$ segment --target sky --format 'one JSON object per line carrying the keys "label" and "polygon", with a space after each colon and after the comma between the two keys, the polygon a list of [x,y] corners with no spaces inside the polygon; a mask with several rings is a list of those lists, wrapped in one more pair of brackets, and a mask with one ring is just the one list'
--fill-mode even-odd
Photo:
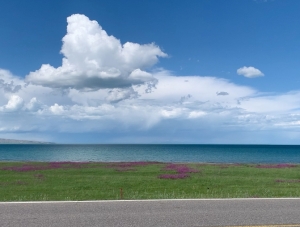
{"label": "sky", "polygon": [[0,0],[0,138],[45,141],[60,143],[161,143],[196,144],[300,144],[300,9],[300,0],[192,0],[188,1],[146,0],[88,0],[52,0],[46,1]]}

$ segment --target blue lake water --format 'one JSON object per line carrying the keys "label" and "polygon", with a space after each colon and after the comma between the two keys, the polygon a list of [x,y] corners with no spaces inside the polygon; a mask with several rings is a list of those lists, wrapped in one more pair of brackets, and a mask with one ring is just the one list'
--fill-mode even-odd
{"label": "blue lake water", "polygon": [[77,162],[82,161],[103,161],[107,162],[128,161],[148,161],[171,162],[204,162],[227,163],[300,163],[300,145],[0,145],[0,161],[73,161]]}

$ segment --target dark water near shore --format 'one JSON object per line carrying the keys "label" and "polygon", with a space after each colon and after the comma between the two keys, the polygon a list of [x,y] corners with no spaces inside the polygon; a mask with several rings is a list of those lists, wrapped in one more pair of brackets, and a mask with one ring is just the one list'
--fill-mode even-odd
{"label": "dark water near shore", "polygon": [[300,163],[300,145],[0,145],[0,161],[73,161],[77,162],[82,161],[99,161],[104,162],[127,161],[148,161],[171,162],[205,162],[228,163]]}

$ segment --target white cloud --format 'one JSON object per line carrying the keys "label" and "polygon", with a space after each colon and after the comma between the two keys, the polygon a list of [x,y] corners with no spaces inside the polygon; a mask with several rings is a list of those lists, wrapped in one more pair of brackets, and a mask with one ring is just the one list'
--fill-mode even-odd
{"label": "white cloud", "polygon": [[[229,102],[236,106],[236,101],[242,97],[246,97],[256,95],[257,91],[249,87],[245,86],[240,86],[221,78],[210,77],[194,76],[175,76],[171,75],[168,71],[162,71],[155,74],[155,76],[158,80],[155,91],[151,93],[144,94],[141,92],[145,89],[141,87],[136,88],[141,96],[140,99],[164,100],[164,102],[180,102],[183,97],[190,97],[184,101],[186,102],[215,102],[223,101]],[[231,95],[221,96],[217,96],[216,93],[221,90],[225,89]],[[187,80],[190,82],[185,82]]]}
{"label": "white cloud", "polygon": [[61,67],[55,68],[48,64],[42,65],[40,69],[30,73],[25,80],[34,84],[54,88],[69,88],[95,90],[102,88],[117,88],[130,87],[131,85],[157,82],[150,72],[144,71],[158,62],[158,57],[166,57],[167,55],[161,51],[159,47],[152,43],[143,45],[135,43],[126,42],[123,46],[120,41],[113,36],[109,36],[96,21],[91,21],[88,17],[79,14],[75,14],[67,18],[68,25],[67,28],[67,33],[63,38],[63,44],[61,52],[64,56]]}
{"label": "white cloud", "polygon": [[286,113],[292,113],[298,109],[299,109],[300,105],[300,92],[298,91],[296,92],[289,92],[284,94],[268,95],[269,94],[263,95],[264,94],[257,96],[248,98],[240,101],[240,106],[250,112],[261,113],[275,113],[279,114]]}
{"label": "white cloud", "polygon": [[220,91],[222,92],[216,92],[217,96],[222,96],[229,95],[229,93],[224,91]]}
{"label": "white cloud", "polygon": [[29,103],[27,103],[26,108],[30,111],[36,111],[40,109],[41,107],[41,103],[36,99],[38,98],[34,97],[30,99]]}
{"label": "white cloud", "polygon": [[12,95],[17,93],[21,91],[22,90],[22,86],[24,86],[24,81],[17,77],[11,74],[8,70],[0,69],[0,106],[7,104],[7,101]]}
{"label": "white cloud", "polygon": [[17,95],[11,95],[9,99],[7,104],[0,109],[2,111],[8,111],[6,112],[16,111],[22,108],[24,103],[23,99]]}
{"label": "white cloud", "polygon": [[6,83],[3,79],[0,79],[0,88],[2,88],[5,92],[9,92],[13,93],[17,92],[21,89],[21,85],[14,85],[14,83],[12,80],[10,83]]}
{"label": "white cloud", "polygon": [[[62,52],[64,56],[62,66],[55,68],[49,65],[44,65],[38,70],[29,74],[25,80],[12,75],[9,71],[0,69],[0,131],[1,135],[23,134],[39,137],[48,133],[98,133],[115,142],[180,142],[201,142],[205,143],[224,142],[235,142],[268,141],[263,139],[270,137],[268,143],[275,138],[285,138],[290,141],[298,141],[300,123],[300,91],[289,92],[280,94],[267,94],[256,90],[248,86],[242,86],[225,79],[208,76],[177,76],[164,70],[152,72],[148,69],[157,62],[159,57],[168,56],[153,44],[142,45],[128,42],[123,45],[115,37],[107,35],[97,22],[93,21],[82,15],[72,15],[68,20],[68,31],[63,40]],[[252,67],[243,67],[238,70],[238,74],[248,77],[263,76],[262,72]],[[104,139],[98,142],[108,142]]]}
{"label": "white cloud", "polygon": [[132,98],[136,98],[138,97],[138,93],[136,91],[135,92],[131,86],[130,88],[124,89],[118,89],[116,88],[109,91],[107,97],[106,95],[106,100],[110,102],[118,102],[123,100]]}
{"label": "white cloud", "polygon": [[206,115],[207,114],[203,111],[191,111],[189,114],[188,118],[194,119],[192,118],[198,118]]}
{"label": "white cloud", "polygon": [[[300,92],[292,92],[281,94],[267,94],[261,93],[249,87],[237,85],[227,80],[213,77],[191,76],[175,76],[166,71],[160,71],[153,75],[157,80],[156,88],[150,93],[145,92],[146,84],[125,88],[102,89],[95,91],[88,91],[72,89],[67,93],[58,92],[54,89],[33,85],[24,86],[22,81],[17,82],[22,85],[22,89],[14,93],[5,91],[4,87],[0,88],[0,93],[4,93],[4,99],[1,109],[0,116],[2,120],[0,124],[1,133],[31,133],[35,132],[39,134],[48,132],[81,133],[92,133],[97,132],[111,135],[115,142],[124,141],[119,138],[133,137],[138,138],[143,135],[143,141],[153,141],[161,135],[160,141],[182,141],[191,142],[195,141],[214,142],[235,141],[235,136],[231,140],[228,136],[235,131],[235,135],[243,135],[247,132],[278,131],[285,130],[282,139],[290,135],[296,138],[292,131],[300,127],[300,110]],[[215,95],[219,91],[225,91],[231,95]],[[252,142],[239,136],[239,141]],[[11,76],[9,80],[17,81],[18,77]],[[201,135],[201,140],[195,135]],[[8,83],[7,77],[4,82]],[[218,138],[221,134],[223,139]]]}
{"label": "white cloud", "polygon": [[49,106],[51,107],[49,108],[52,113],[56,115],[59,115],[63,113],[64,111],[64,107],[60,105],[59,106],[56,102],[53,106]]}
{"label": "white cloud", "polygon": [[240,75],[244,76],[248,78],[252,78],[264,76],[264,74],[258,69],[251,66],[249,67],[243,66],[245,67],[242,67],[237,70],[237,74]]}

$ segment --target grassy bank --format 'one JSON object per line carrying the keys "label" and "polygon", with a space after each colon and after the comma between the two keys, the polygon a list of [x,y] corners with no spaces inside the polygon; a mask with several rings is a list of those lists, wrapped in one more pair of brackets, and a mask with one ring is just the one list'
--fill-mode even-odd
{"label": "grassy bank", "polygon": [[0,201],[69,200],[92,200],[115,199],[158,199],[181,198],[224,198],[283,197],[300,197],[300,165],[282,164],[273,165],[219,164],[181,164],[141,162],[123,163],[71,163],[67,162],[47,163],[21,163],[1,162],[0,167]]}

